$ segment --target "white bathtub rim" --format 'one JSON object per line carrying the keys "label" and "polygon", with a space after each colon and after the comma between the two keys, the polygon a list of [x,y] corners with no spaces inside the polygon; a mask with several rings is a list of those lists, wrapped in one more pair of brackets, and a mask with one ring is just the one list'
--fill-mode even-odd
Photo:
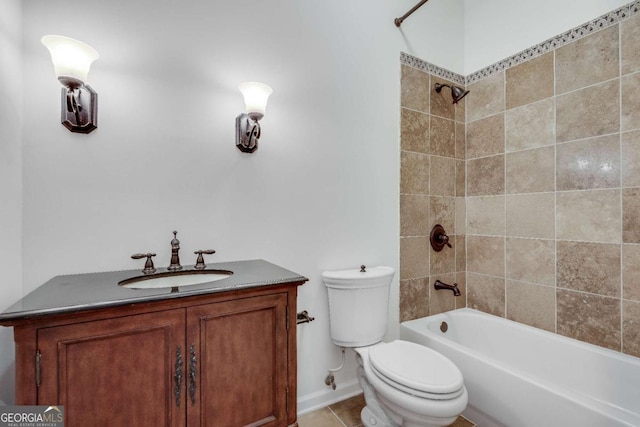
{"label": "white bathtub rim", "polygon": [[[475,350],[450,339],[445,338],[427,329],[426,331],[413,329],[418,332],[424,334],[426,338],[451,347],[457,351],[472,355],[493,368],[504,371],[513,376],[522,379],[552,394],[586,407],[595,412],[605,417],[609,417],[618,422],[631,427],[640,425],[640,412],[636,412],[576,391],[568,389],[560,385],[548,382],[514,369],[507,365],[499,363],[493,358],[482,354]],[[499,320],[509,322],[526,329],[530,332],[557,340],[569,340],[574,344],[586,350],[597,352],[606,357],[612,357],[627,362],[631,362],[640,366],[640,358],[618,352],[547,331],[477,310],[470,308],[462,308],[410,321],[401,322],[401,325],[413,330],[412,325],[424,324],[428,318],[432,322],[446,321],[452,314],[461,313],[465,315],[482,316],[489,316]]]}
{"label": "white bathtub rim", "polygon": [[[555,340],[568,340],[579,347],[593,351],[603,355],[636,364],[640,367],[640,358],[612,349],[605,348],[597,345],[578,340],[574,338],[531,326],[526,324],[517,322],[510,319],[498,316],[467,307],[465,307],[422,318],[403,322],[400,324],[407,324],[418,323],[427,318],[437,320],[447,317],[451,314],[460,313],[481,316],[487,316],[516,325],[538,335],[550,337]],[[467,348],[453,341],[447,340],[459,346],[458,348]]]}

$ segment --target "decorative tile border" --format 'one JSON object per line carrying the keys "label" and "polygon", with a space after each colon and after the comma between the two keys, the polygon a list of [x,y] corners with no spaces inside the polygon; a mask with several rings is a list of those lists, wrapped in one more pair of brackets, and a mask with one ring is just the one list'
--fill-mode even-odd
{"label": "decorative tile border", "polygon": [[572,42],[622,21],[635,14],[640,13],[640,1],[636,1],[619,8],[607,14],[601,16],[589,22],[574,28],[523,51],[471,74],[466,77],[466,84],[470,84],[496,73],[520,64]]}
{"label": "decorative tile border", "polygon": [[442,78],[457,84],[464,85],[465,83],[465,77],[440,67],[403,52],[401,52],[400,59],[400,63],[422,71]]}
{"label": "decorative tile border", "polygon": [[456,83],[468,85],[489,76],[530,60],[579,39],[627,19],[632,16],[640,13],[640,0],[637,0],[580,26],[574,28],[550,39],[473,73],[465,77],[442,68],[402,52],[400,59],[401,63],[438,76]]}

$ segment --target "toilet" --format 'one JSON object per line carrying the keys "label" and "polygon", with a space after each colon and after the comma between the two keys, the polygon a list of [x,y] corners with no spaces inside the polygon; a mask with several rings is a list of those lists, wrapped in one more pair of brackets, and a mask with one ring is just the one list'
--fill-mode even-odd
{"label": "toilet", "polygon": [[450,425],[467,406],[468,397],[461,372],[452,361],[432,349],[410,342],[398,340],[387,343],[382,342],[387,326],[389,290],[395,270],[384,266],[369,268],[363,266],[359,269],[323,272],[322,278],[328,290],[331,336],[336,346],[354,348],[358,364],[358,378],[364,393],[366,406],[361,413],[361,420],[366,427],[437,427]]}

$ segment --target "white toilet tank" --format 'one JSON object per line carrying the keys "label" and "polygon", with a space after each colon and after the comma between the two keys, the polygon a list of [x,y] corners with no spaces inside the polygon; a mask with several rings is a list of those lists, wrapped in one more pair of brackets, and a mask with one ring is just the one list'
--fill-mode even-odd
{"label": "white toilet tank", "polygon": [[332,338],[335,344],[342,347],[361,347],[371,345],[381,341],[386,332],[388,313],[389,289],[395,270],[390,267],[379,266],[362,269],[354,269],[335,271],[326,271],[322,273],[322,278],[328,290],[329,310],[331,333]]}

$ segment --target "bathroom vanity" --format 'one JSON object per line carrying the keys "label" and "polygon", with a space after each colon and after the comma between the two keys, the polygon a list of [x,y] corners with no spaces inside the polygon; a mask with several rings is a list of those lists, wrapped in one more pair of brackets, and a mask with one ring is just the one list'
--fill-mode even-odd
{"label": "bathroom vanity", "polygon": [[20,405],[64,405],[66,426],[230,426],[296,426],[296,288],[308,279],[262,260],[211,264],[207,268],[234,273],[221,280],[182,287],[147,289],[129,289],[117,283],[141,275],[139,271],[122,271],[54,277],[0,315],[0,325],[13,327],[16,347],[16,403]]}

